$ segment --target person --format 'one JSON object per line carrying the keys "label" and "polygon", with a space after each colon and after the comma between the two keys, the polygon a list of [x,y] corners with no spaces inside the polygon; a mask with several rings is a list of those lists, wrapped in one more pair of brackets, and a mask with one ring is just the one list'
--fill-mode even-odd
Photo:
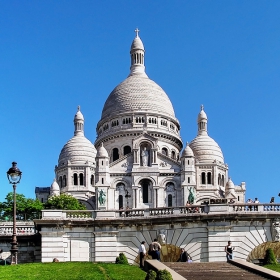
{"label": "person", "polygon": [[[253,203],[253,200],[250,198],[249,198],[246,203],[250,203],[249,204]],[[252,206],[248,206],[249,211],[253,210],[252,209]]]}
{"label": "person", "polygon": [[154,250],[152,256],[153,259],[158,259],[156,260],[160,261],[160,255],[161,245],[159,244],[157,239],[154,239],[154,240],[153,244],[152,242]]}
{"label": "person", "polygon": [[187,261],[188,263],[192,263],[193,262],[189,254],[187,257]]}
{"label": "person", "polygon": [[146,147],[144,147],[143,151],[142,149],[142,154],[141,152],[143,166],[148,166],[148,161],[149,153],[146,149]]}
{"label": "person", "polygon": [[189,255],[185,250],[184,248],[181,248],[181,252],[180,257],[177,261],[178,262],[188,262],[189,259],[191,259]]}
{"label": "person", "polygon": [[[258,199],[259,198],[255,198],[254,202],[255,204],[259,204],[260,203]],[[255,206],[255,211],[258,211],[258,206]]]}
{"label": "person", "polygon": [[144,260],[146,253],[145,243],[147,242],[143,241],[142,240],[140,247],[139,247],[140,263],[140,268],[144,268]]}
{"label": "person", "polygon": [[232,260],[233,258],[233,250],[236,248],[232,247],[231,242],[232,241],[228,241],[228,245],[224,247],[226,248],[225,249],[227,260]]}

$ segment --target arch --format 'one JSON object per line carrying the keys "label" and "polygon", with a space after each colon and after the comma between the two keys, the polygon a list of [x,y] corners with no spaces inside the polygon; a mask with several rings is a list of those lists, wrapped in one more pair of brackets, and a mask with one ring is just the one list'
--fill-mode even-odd
{"label": "arch", "polygon": [[142,142],[140,146],[140,165],[143,166],[151,166],[151,165],[153,161],[151,147],[152,146],[148,144],[150,143],[144,142]]}
{"label": "arch", "polygon": [[128,146],[124,146],[123,150],[123,154],[125,155],[131,153],[131,147],[127,145]]}
{"label": "arch", "polygon": [[62,176],[60,176],[59,179],[59,185],[61,189],[62,186]]}
{"label": "arch", "polygon": [[201,175],[201,184],[206,184],[206,176],[205,172],[202,172]]}
{"label": "arch", "polygon": [[93,187],[94,183],[94,175],[91,175],[91,184]]}
{"label": "arch", "polygon": [[79,175],[79,179],[80,185],[84,185],[84,178],[83,173],[80,173]]}
{"label": "arch", "polygon": [[74,173],[73,175],[74,185],[78,185],[78,177],[77,173]]}
{"label": "arch", "polygon": [[221,186],[221,174],[219,172],[218,177],[218,186]]}
{"label": "arch", "polygon": [[212,184],[212,176],[211,172],[208,172],[207,175],[207,184]]}
{"label": "arch", "polygon": [[172,203],[172,194],[168,194],[168,196],[167,201],[168,201],[167,205],[168,207],[172,207],[173,206]]}
{"label": "arch", "polygon": [[224,180],[225,182],[224,178],[224,175],[222,175],[221,180],[221,186],[224,186]]}
{"label": "arch", "polygon": [[175,151],[171,151],[171,158],[175,160],[176,160],[176,155]]}
{"label": "arch", "polygon": [[112,161],[118,160],[119,158],[119,152],[118,148],[114,148],[112,151]]}
{"label": "arch", "polygon": [[123,195],[119,195],[119,209],[123,209],[124,208],[123,199]]}
{"label": "arch", "polygon": [[168,152],[167,148],[163,147],[161,151],[163,155],[164,155],[168,156]]}
{"label": "arch", "polygon": [[152,203],[152,194],[151,181],[148,179],[143,179],[138,183],[140,183],[142,194],[142,203]]}
{"label": "arch", "polygon": [[67,185],[66,175],[64,175],[63,178],[63,187],[66,187]]}

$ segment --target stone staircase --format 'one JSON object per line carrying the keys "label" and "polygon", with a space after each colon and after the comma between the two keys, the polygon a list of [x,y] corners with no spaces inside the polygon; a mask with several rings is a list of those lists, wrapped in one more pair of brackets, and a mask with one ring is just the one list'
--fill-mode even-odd
{"label": "stone staircase", "polygon": [[164,264],[188,280],[204,280],[202,279],[211,280],[235,280],[244,279],[249,280],[268,279],[272,278],[265,278],[261,276],[226,262],[197,263],[166,262]]}

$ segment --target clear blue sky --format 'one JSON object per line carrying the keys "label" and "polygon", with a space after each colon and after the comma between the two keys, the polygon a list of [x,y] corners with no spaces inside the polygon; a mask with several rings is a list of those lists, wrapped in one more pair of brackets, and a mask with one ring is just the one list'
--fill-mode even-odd
{"label": "clear blue sky", "polygon": [[197,132],[196,120],[202,103],[208,116],[208,133],[221,147],[229,167],[229,174],[235,184],[245,181],[247,189],[246,198],[258,197],[261,202],[269,202],[271,196],[276,196],[276,202],[280,201],[278,194],[280,190],[279,177],[279,132],[280,46],[280,1],[147,1],[9,1],[0,1],[0,110],[1,114],[0,163],[0,202],[12,188],[6,177],[6,172],[10,167],[12,161],[16,161],[23,174],[22,181],[16,190],[28,197],[35,197],[34,186],[50,186],[54,177],[54,168],[63,145],[73,136],[73,117],[79,104],[85,118],[85,134],[93,143],[96,138],[96,125],[100,118],[104,102],[115,86],[128,76],[130,64],[129,50],[137,26],[140,30],[140,36],[146,48],[145,62],[147,75],[159,84],[169,96],[181,125],[181,135],[184,142],[193,140]]}

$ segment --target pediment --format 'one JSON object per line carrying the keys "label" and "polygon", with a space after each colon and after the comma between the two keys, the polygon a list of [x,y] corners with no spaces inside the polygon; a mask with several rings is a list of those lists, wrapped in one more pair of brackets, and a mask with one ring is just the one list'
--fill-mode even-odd
{"label": "pediment", "polygon": [[110,164],[110,173],[117,172],[131,172],[133,165],[133,154],[131,153],[115,161]]}
{"label": "pediment", "polygon": [[158,139],[152,136],[147,133],[144,132],[144,133],[140,135],[133,139],[133,148],[139,148],[140,144],[141,143],[147,141],[145,142],[150,142],[152,144],[153,148],[156,148],[157,146]]}
{"label": "pediment", "polygon": [[174,169],[174,171],[179,172],[181,169],[181,164],[178,162],[158,152],[157,154],[158,160],[158,165],[160,170],[167,170]]}

